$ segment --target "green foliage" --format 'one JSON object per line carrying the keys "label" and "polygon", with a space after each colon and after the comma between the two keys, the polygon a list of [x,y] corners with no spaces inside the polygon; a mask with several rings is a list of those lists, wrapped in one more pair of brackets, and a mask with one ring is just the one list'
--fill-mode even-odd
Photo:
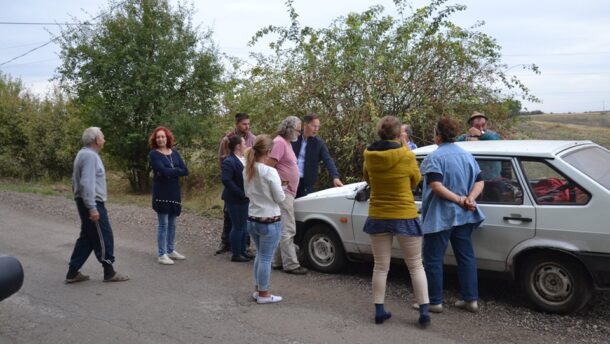
{"label": "green foliage", "polygon": [[102,15],[99,24],[83,26],[78,30],[67,29],[62,33],[61,46],[61,57],[63,61],[57,72],[62,85],[75,99],[86,115],[86,124],[101,127],[105,134],[107,142],[105,150],[116,166],[121,166],[126,173],[133,191],[147,191],[149,182],[147,170],[148,136],[156,126],[163,125],[169,127],[176,135],[179,145],[190,146],[195,139],[207,133],[206,117],[214,112],[222,69],[208,32],[201,34],[191,25],[192,9],[180,5],[175,9],[170,6],[167,0],[129,0],[112,3],[112,11]]}
{"label": "green foliage", "polygon": [[481,23],[469,29],[462,28],[449,21],[451,15],[466,8],[461,5],[444,6],[445,0],[434,0],[427,6],[407,13],[409,9],[405,0],[395,0],[400,18],[395,18],[384,14],[383,6],[375,6],[361,13],[352,13],[334,20],[329,27],[320,29],[301,26],[291,1],[286,2],[292,25],[285,27],[269,26],[258,31],[251,40],[252,45],[267,36],[277,37],[269,46],[275,51],[271,56],[255,55],[257,63],[234,89],[235,96],[226,100],[225,106],[233,112],[244,109],[258,116],[253,120],[262,132],[273,132],[280,119],[290,114],[303,115],[313,111],[322,116],[321,136],[325,138],[339,169],[347,181],[360,179],[363,149],[375,139],[374,128],[379,118],[386,115],[398,116],[413,126],[415,141],[420,145],[432,142],[431,129],[440,116],[456,116],[462,123],[473,110],[485,112],[499,127],[510,126],[508,101],[513,97],[506,90],[531,100],[535,100],[518,80],[505,74],[506,67],[500,60],[500,48],[493,38],[477,30]]}
{"label": "green foliage", "polygon": [[42,100],[37,99],[23,89],[19,80],[15,81],[7,77],[0,75],[0,135],[0,159],[4,162],[0,166],[0,175],[25,179],[29,180],[44,177],[55,179],[70,176],[74,154],[80,145],[80,136],[74,136],[75,131],[82,132],[82,124],[75,109],[56,92],[53,98]]}

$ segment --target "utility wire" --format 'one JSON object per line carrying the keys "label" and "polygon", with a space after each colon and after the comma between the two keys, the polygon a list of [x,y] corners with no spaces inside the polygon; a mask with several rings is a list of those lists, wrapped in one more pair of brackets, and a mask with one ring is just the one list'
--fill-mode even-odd
{"label": "utility wire", "polygon": [[[50,44],[59,38],[59,36],[49,40],[49,41],[24,53],[20,55],[10,59],[4,62],[0,63],[0,67],[1,66],[5,65],[13,61],[29,54]],[[98,15],[90,20],[91,21],[93,21],[99,18],[103,15],[107,13],[111,12],[116,8],[122,5],[128,1],[130,0],[125,0],[116,4],[110,8],[107,12],[103,12]],[[80,24],[76,25],[76,27],[78,27],[84,25],[90,25],[89,20]],[[75,30],[77,28],[75,28],[71,30]]]}
{"label": "utility wire", "polygon": [[54,25],[59,26],[63,25],[68,26],[72,26],[79,25],[77,26],[84,25],[91,25],[91,24],[87,22],[83,23],[67,23],[47,22],[0,22],[0,25]]}

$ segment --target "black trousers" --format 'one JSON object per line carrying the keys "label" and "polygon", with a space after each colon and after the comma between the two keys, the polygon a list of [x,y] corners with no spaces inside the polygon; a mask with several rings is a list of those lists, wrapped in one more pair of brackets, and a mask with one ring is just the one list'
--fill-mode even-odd
{"label": "black trousers", "polygon": [[107,211],[103,202],[96,201],[96,206],[100,216],[98,221],[94,222],[89,219],[89,211],[81,198],[76,198],[75,200],[81,221],[81,229],[79,237],[76,241],[69,263],[70,268],[77,271],[82,267],[93,250],[98,261],[103,264],[111,265],[115,262],[114,251],[113,232],[109,221]]}

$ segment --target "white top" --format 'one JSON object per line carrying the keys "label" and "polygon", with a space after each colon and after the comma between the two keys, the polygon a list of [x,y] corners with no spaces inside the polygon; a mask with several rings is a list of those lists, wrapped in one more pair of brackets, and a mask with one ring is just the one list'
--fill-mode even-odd
{"label": "white top", "polygon": [[285,198],[278,172],[273,168],[261,163],[255,162],[255,174],[252,180],[248,181],[246,174],[246,167],[243,172],[245,194],[249,199],[249,208],[248,215],[256,217],[270,217],[282,215],[278,203],[282,202]]}

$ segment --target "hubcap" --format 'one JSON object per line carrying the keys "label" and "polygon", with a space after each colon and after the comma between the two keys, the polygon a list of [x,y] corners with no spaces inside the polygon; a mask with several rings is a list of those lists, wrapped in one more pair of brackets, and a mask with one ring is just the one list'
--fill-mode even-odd
{"label": "hubcap", "polygon": [[328,266],[332,264],[334,260],[335,256],[335,250],[334,246],[332,242],[328,237],[318,234],[313,237],[310,242],[309,249],[310,255],[315,261],[318,265],[323,266]]}
{"label": "hubcap", "polygon": [[573,292],[573,283],[569,274],[560,266],[552,264],[546,264],[539,267],[533,277],[534,289],[541,297],[550,302],[555,303],[563,303],[569,299]]}

